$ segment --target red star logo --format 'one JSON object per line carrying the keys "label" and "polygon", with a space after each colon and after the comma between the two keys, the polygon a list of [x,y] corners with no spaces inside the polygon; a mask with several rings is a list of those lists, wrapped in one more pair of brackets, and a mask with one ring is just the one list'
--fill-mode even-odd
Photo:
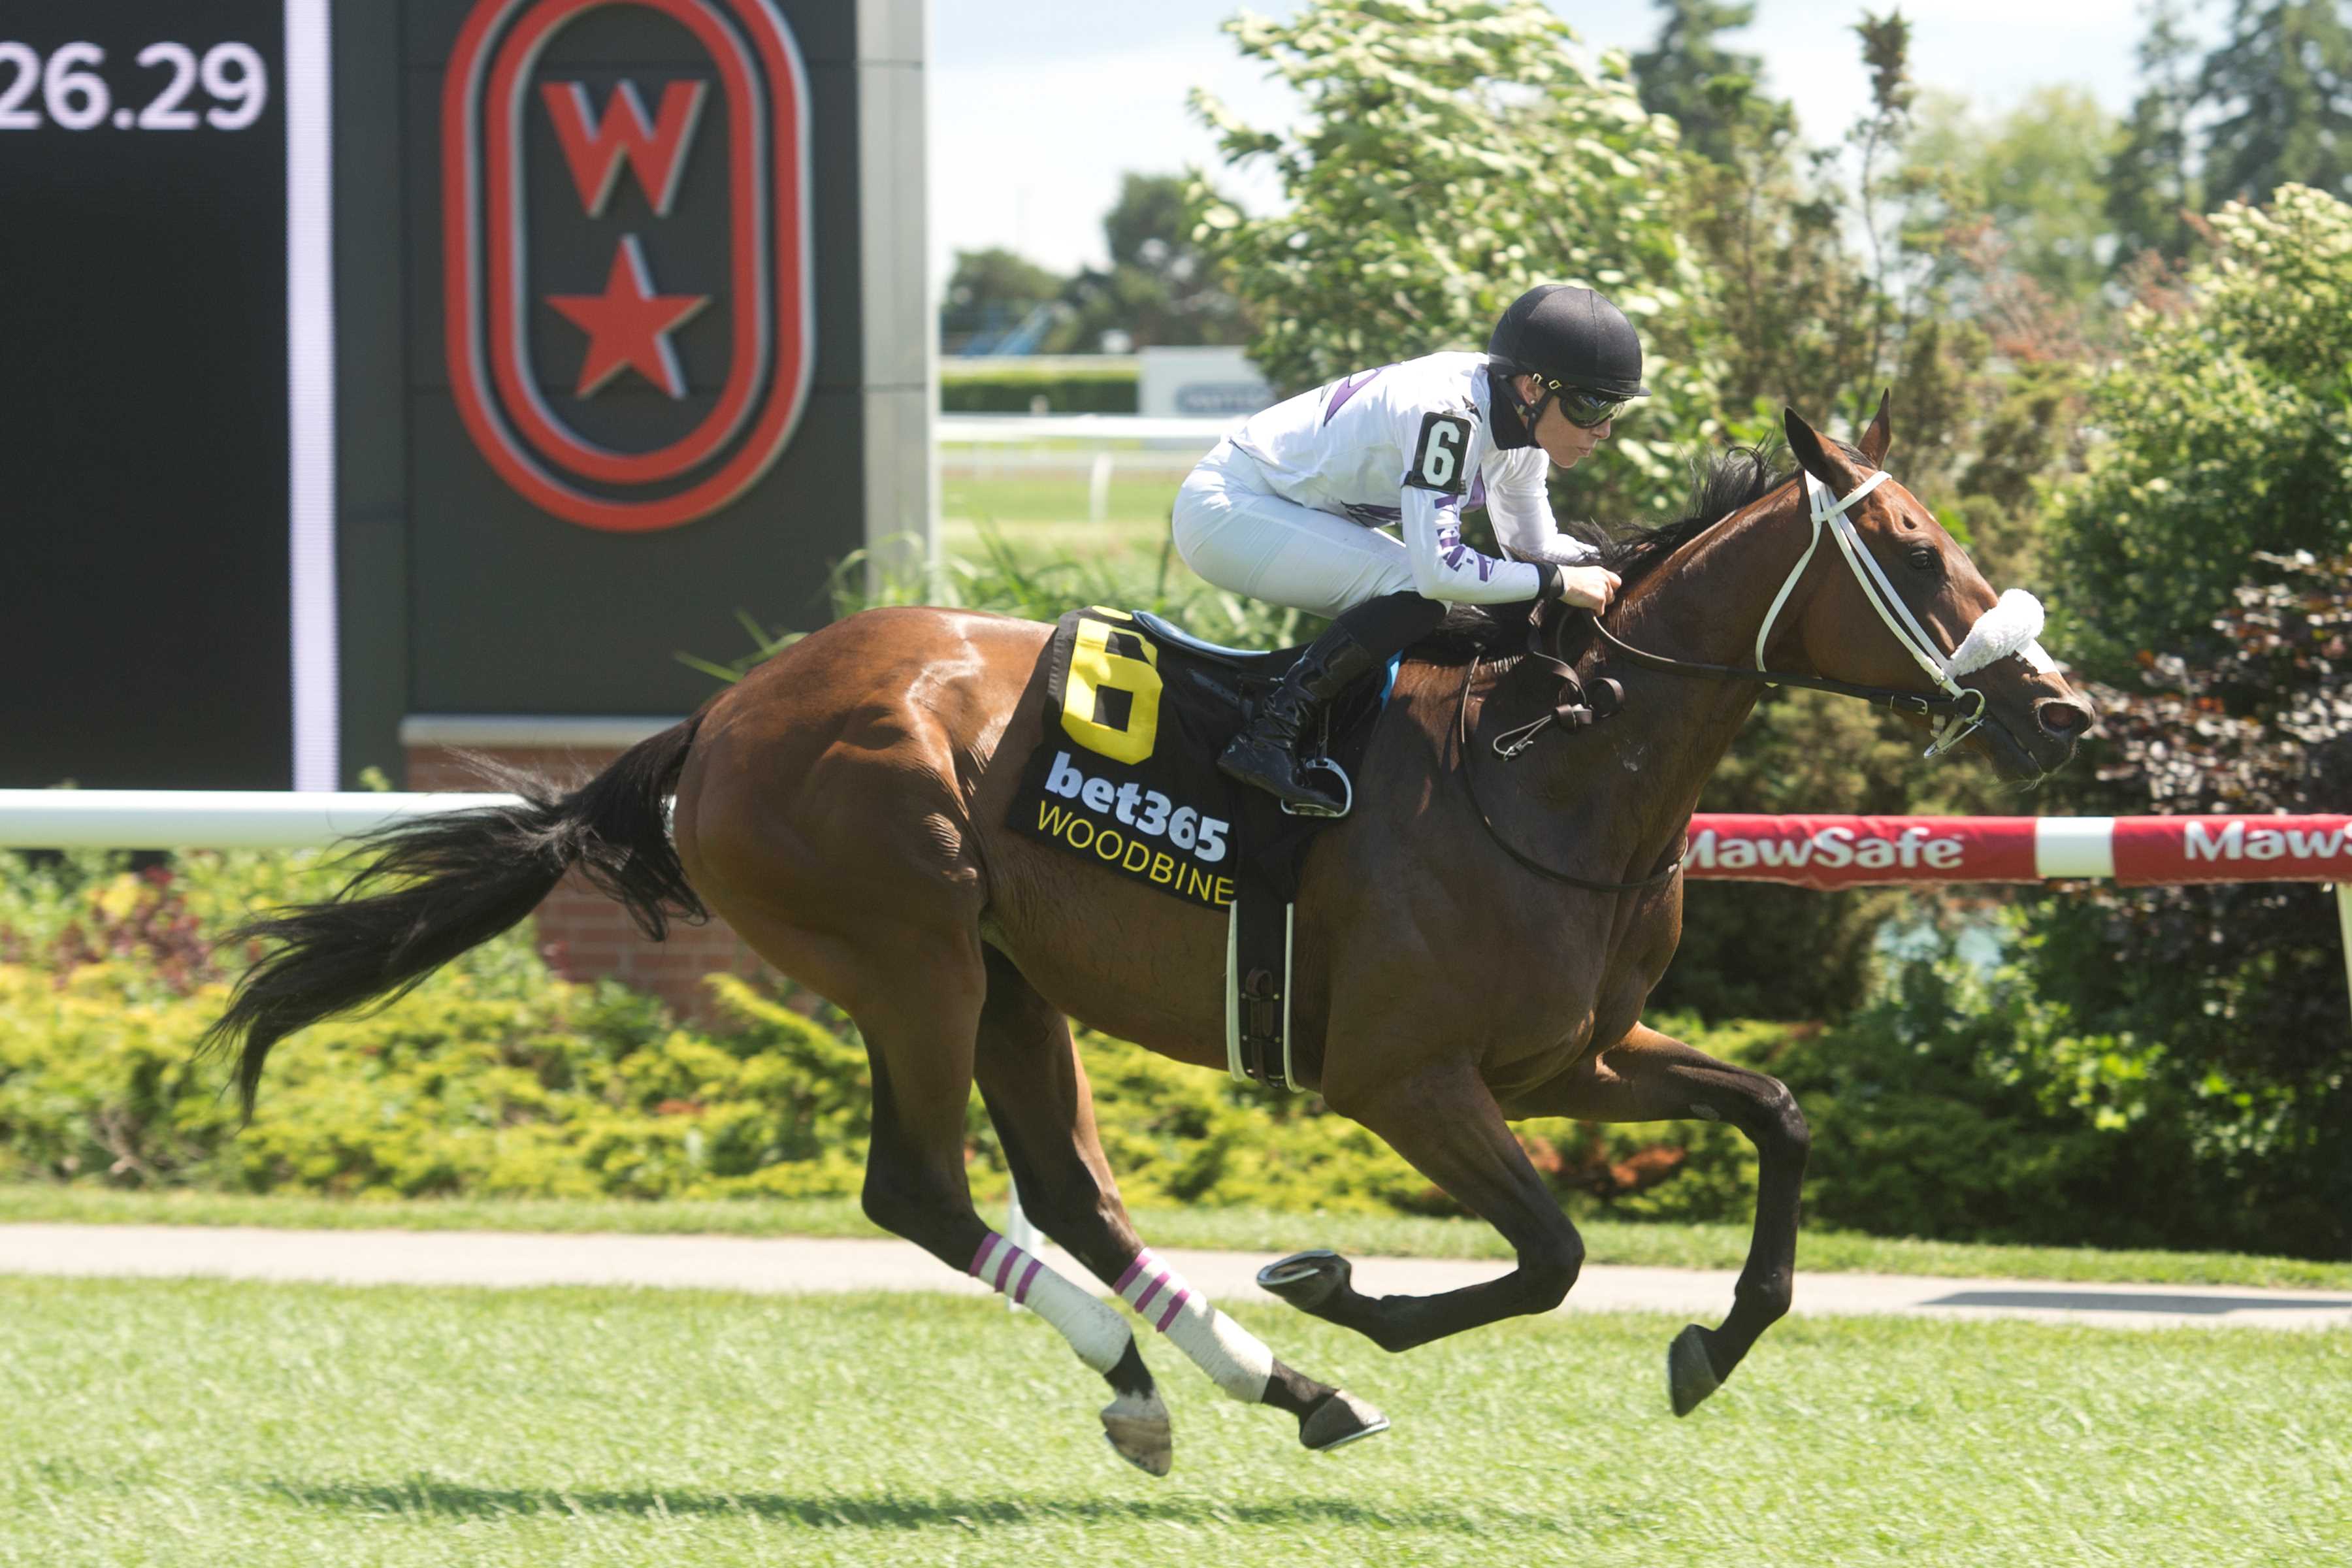
{"label": "red star logo", "polygon": [[623,237],[612,264],[604,291],[597,296],[548,296],[547,302],[590,335],[575,395],[586,399],[625,369],[635,370],[676,399],[685,396],[685,382],[667,334],[697,314],[709,301],[709,296],[673,296],[654,294],[647,267],[636,236]]}

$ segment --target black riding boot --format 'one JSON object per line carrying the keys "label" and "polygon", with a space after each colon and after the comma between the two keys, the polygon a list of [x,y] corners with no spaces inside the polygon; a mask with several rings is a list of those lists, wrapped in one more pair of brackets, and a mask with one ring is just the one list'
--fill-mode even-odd
{"label": "black riding boot", "polygon": [[1444,604],[1409,592],[1371,600],[1344,612],[1307,647],[1277,687],[1265,695],[1248,726],[1228,746],[1218,762],[1223,773],[1275,795],[1295,809],[1336,814],[1342,804],[1337,795],[1316,787],[1297,752],[1298,738],[1324,705],[1360,677],[1381,666],[1435,626],[1444,615]]}

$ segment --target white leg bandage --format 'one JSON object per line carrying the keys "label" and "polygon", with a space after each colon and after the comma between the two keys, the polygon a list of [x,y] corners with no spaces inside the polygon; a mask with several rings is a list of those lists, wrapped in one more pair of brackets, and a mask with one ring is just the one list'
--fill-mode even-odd
{"label": "white leg bandage", "polygon": [[1260,1403],[1270,1380],[1274,1359],[1268,1347],[1201,1297],[1146,1247],[1120,1278],[1116,1288],[1123,1300],[1173,1342],[1230,1395],[1245,1403]]}
{"label": "white leg bandage", "polygon": [[1132,1335],[1118,1315],[1092,1295],[1059,1276],[1036,1258],[991,1230],[979,1247],[967,1271],[1034,1312],[1062,1333],[1086,1365],[1107,1374],[1132,1343]]}

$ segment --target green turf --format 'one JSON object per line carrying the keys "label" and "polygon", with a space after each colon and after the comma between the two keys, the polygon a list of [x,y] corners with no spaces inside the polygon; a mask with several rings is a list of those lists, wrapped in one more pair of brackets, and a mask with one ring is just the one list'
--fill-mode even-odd
{"label": "green turf", "polygon": [[9,1394],[0,1432],[0,1563],[34,1565],[674,1564],[2315,1564],[2352,1555],[2352,1332],[2100,1331],[2030,1324],[1796,1320],[1780,1325],[1726,1390],[1685,1423],[1666,1412],[1660,1368],[1672,1321],[1618,1315],[1512,1321],[1398,1358],[1276,1307],[1242,1314],[1286,1359],[1381,1405],[1396,1430],[1328,1457],[1299,1451],[1285,1417],[1228,1403],[1162,1342],[1147,1347],[1177,1420],[1177,1472],[1157,1482],[1116,1462],[1096,1435],[1100,1386],[1042,1324],[986,1301],[919,1296],[763,1299],[697,1292],[375,1290],[216,1283],[0,1280],[0,1358]]}
{"label": "green turf", "polygon": [[[17,1183],[0,1185],[0,1222],[160,1223],[341,1228],[366,1227],[836,1237],[878,1235],[852,1200],[664,1201],[427,1200],[357,1202],[307,1196],[251,1196],[191,1192],[148,1194]],[[1879,1237],[1812,1230],[1801,1240],[1800,1269],[2068,1280],[2352,1289],[2352,1264],[2237,1255],[1983,1246]],[[1359,1255],[1502,1259],[1509,1248],[1491,1228],[1472,1220],[1197,1208],[1137,1211],[1138,1229],[1160,1247],[1222,1248],[1275,1254],[1327,1246]],[[1748,1237],[1745,1226],[1594,1221],[1580,1225],[1593,1262],[1696,1268],[1737,1268],[1744,1257]]]}
{"label": "green turf", "polygon": [[[1066,471],[1010,472],[990,475],[944,473],[940,489],[941,514],[946,520],[987,520],[1001,525],[1083,522],[1090,517],[1090,479],[1082,465]],[[1107,494],[1107,520],[1113,524],[1149,529],[1164,537],[1181,472],[1156,471],[1115,473]]]}

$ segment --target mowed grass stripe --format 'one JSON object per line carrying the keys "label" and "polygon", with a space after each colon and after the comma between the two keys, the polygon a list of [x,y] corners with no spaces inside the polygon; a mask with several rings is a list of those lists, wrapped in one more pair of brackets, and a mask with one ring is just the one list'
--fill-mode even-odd
{"label": "mowed grass stripe", "polygon": [[[184,1192],[152,1194],[17,1183],[0,1185],[0,1223],[247,1225],[278,1227],[509,1230],[529,1232],[841,1237],[879,1237],[854,1199],[693,1201],[425,1199],[383,1202]],[[1800,1237],[1799,1268],[1809,1271],[2352,1290],[2352,1263],[2226,1254],[2098,1250],[1951,1243],[1808,1229]],[[1288,1214],[1264,1209],[1137,1210],[1138,1229],[1155,1246],[1265,1252],[1273,1257],[1310,1247],[1328,1247],[1357,1255],[1502,1260],[1510,1248],[1493,1229],[1475,1220],[1358,1214]],[[1580,1221],[1591,1263],[1733,1269],[1744,1261],[1749,1234],[1744,1226]],[[1001,1213],[1001,1199],[983,1200],[984,1214]]]}
{"label": "mowed grass stripe", "polygon": [[887,1563],[1039,1564],[1097,1555],[1132,1563],[2313,1563],[2352,1555],[2352,1439],[2339,1415],[2352,1386],[2352,1333],[2114,1332],[2031,1324],[1797,1320],[1779,1326],[1725,1392],[1685,1423],[1666,1414],[1660,1366],[1675,1321],[1636,1315],[1516,1321],[1398,1357],[1277,1307],[1240,1313],[1287,1359],[1381,1404],[1396,1430],[1328,1457],[1301,1452],[1285,1418],[1227,1402],[1162,1342],[1148,1347],[1177,1418],[1177,1474],[1158,1483],[1117,1463],[1096,1435],[1099,1385],[1042,1324],[990,1302],[926,1297],[774,1298],[581,1289],[516,1291],[0,1279],[0,1357],[11,1394],[0,1436],[0,1563],[16,1564]]}

